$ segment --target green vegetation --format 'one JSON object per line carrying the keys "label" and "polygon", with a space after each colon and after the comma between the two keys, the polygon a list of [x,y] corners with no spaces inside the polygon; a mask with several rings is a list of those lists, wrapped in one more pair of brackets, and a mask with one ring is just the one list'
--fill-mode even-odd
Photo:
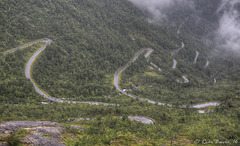
{"label": "green vegetation", "polygon": [[19,130],[15,132],[9,136],[2,140],[3,141],[7,141],[8,145],[11,146],[16,146],[21,145],[21,143],[19,139],[22,137],[27,136],[25,135],[31,134],[31,133],[24,129],[19,129]]}
{"label": "green vegetation", "polygon": [[[133,64],[123,71],[121,78],[120,86],[125,89],[131,89],[127,92],[140,97],[147,98],[157,101],[181,105],[202,103],[212,101],[225,101],[227,96],[238,95],[239,91],[239,84],[238,82],[239,76],[231,76],[230,77],[228,73],[214,76],[219,79],[215,85],[212,75],[207,76],[206,73],[213,70],[210,69],[211,65],[206,69],[200,68],[202,69],[190,69],[193,72],[185,71],[189,73],[187,77],[190,81],[189,83],[183,84],[176,82],[177,79],[181,81],[184,72],[180,72],[178,68],[174,70],[170,67],[162,72],[155,68],[151,66],[149,62],[142,56],[137,59]],[[238,68],[236,65],[232,68]],[[185,69],[190,67],[184,66]],[[191,68],[195,68],[193,64]],[[225,78],[224,80],[219,78]],[[158,66],[161,67],[161,65]],[[177,66],[180,67],[180,65]]]}
{"label": "green vegetation", "polygon": [[[77,100],[86,100],[85,98],[91,96],[100,96],[112,94],[113,85],[109,84],[112,79],[112,75],[116,70],[127,62],[138,49],[147,45],[154,48],[154,46],[170,48],[175,45],[173,41],[178,42],[176,38],[167,39],[166,35],[171,35],[172,32],[163,28],[156,31],[156,27],[147,23],[142,17],[142,12],[133,7],[128,1],[117,1],[107,0],[103,2],[96,1],[78,1],[74,0],[47,2],[36,2],[25,0],[19,1],[3,1],[1,6],[4,11],[1,14],[6,20],[2,27],[8,33],[13,36],[2,40],[12,40],[13,43],[9,42],[2,42],[2,47],[3,51],[19,45],[18,40],[23,39],[28,40],[45,37],[53,40],[53,42],[39,57],[33,68],[33,77],[37,84],[46,92],[55,97],[62,97],[66,98],[73,97]],[[3,32],[2,37],[8,37]]]}
{"label": "green vegetation", "polygon": [[[112,141],[119,142],[124,141],[130,143],[134,141],[130,139],[136,138],[144,143],[148,143],[153,145],[166,144],[170,144],[172,140],[177,142],[177,143],[184,139],[192,142],[197,139],[204,139],[213,140],[217,139],[233,141],[235,139],[239,139],[239,128],[238,124],[240,119],[239,104],[236,104],[236,100],[230,99],[219,108],[215,108],[213,113],[199,114],[195,109],[180,109],[148,104],[144,102],[135,101],[131,104],[118,107],[95,106],[80,104],[57,104],[55,103],[51,105],[21,105],[13,107],[13,106],[5,107],[7,106],[1,106],[1,111],[5,111],[5,115],[1,115],[0,119],[5,121],[12,120],[47,120],[63,122],[67,125],[73,124],[84,127],[85,131],[78,131],[68,128],[67,133],[72,133],[77,135],[77,139],[67,139],[66,143],[72,143],[82,145],[91,143],[93,145],[97,144],[104,145],[109,145]],[[147,116],[155,120],[155,124],[149,125],[134,121],[130,121],[125,117],[128,115]],[[80,117],[97,117],[97,120],[71,122],[67,118],[78,118]],[[10,110],[12,114],[6,115],[6,113],[10,113],[6,109]],[[122,120],[116,117],[116,116],[123,116]]]}
{"label": "green vegetation", "polygon": [[[181,36],[176,37],[176,27],[167,24],[161,25],[149,24],[146,20],[147,14],[139,10],[126,0],[60,0],[56,1],[8,0],[1,0],[0,5],[0,53],[13,48],[41,38],[48,38],[54,41],[38,56],[32,67],[32,75],[38,86],[52,96],[59,98],[68,98],[75,101],[96,101],[117,104],[113,106],[100,106],[84,104],[78,104],[56,103],[49,101],[38,94],[30,81],[25,78],[24,69],[28,60],[35,51],[45,44],[39,43],[4,56],[0,56],[0,122],[19,120],[43,120],[60,122],[66,124],[66,145],[131,145],[190,144],[199,139],[230,141],[240,139],[240,101],[240,88],[239,84],[240,74],[238,55],[223,51],[210,58],[210,63],[208,67],[204,68],[210,49],[202,44],[199,38],[213,26],[207,24],[213,20],[206,15],[213,11],[206,11],[204,23],[206,27],[197,29],[190,24],[196,20],[193,13],[190,17],[189,10],[179,10],[169,18],[178,24],[189,17],[183,27]],[[127,91],[140,97],[173,104],[173,107],[155,105],[125,96],[118,93],[112,83],[114,74],[117,70],[129,62],[134,55],[143,47],[149,47],[155,49],[147,62],[143,52],[137,60],[122,72],[120,82],[121,88],[132,89]],[[217,100],[221,103],[221,107],[210,107],[210,112],[203,114],[198,113],[196,109],[189,108],[189,105]],[[155,124],[150,125],[128,120],[126,115],[137,116],[144,116],[154,119]],[[10,145],[16,145],[21,134],[28,134],[24,131],[19,131],[7,139]],[[176,79],[181,79],[182,75],[186,75],[190,82],[186,84],[177,84]],[[182,40],[186,46],[175,56],[171,56],[171,51],[175,50],[180,47]],[[71,124],[84,126],[85,131],[77,131],[67,126]],[[72,122],[67,119],[82,118],[95,118],[97,120]],[[197,64],[193,63],[196,49],[200,52]],[[178,60],[177,69],[172,69],[172,58]],[[163,70],[163,73],[150,65],[151,61]],[[78,138],[71,138],[68,133],[74,133]],[[199,1],[198,9],[205,7]],[[213,78],[217,78],[217,84],[213,83]],[[209,7],[213,7],[216,1],[213,1]],[[185,104],[188,108],[179,108]],[[1,137],[0,141],[6,141]]]}
{"label": "green vegetation", "polygon": [[0,100],[2,104],[13,104],[11,105],[24,104],[29,103],[29,104],[38,102],[44,99],[43,98],[43,97],[35,93],[35,90],[33,86],[30,81],[27,80],[25,76],[25,66],[28,60],[34,52],[42,46],[45,44],[43,43],[38,43],[27,48],[21,49],[14,52],[5,56],[0,56],[0,65],[1,63],[0,72],[1,76],[0,77]]}

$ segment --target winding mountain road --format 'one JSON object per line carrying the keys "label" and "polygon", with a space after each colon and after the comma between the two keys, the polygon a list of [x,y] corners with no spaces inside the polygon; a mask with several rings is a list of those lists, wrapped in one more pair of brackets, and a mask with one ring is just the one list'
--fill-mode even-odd
{"label": "winding mountain road", "polygon": [[[15,51],[19,49],[24,48],[39,42],[45,42],[46,44],[35,52],[31,57],[28,62],[25,69],[25,75],[27,79],[30,79],[37,93],[38,93],[44,97],[51,101],[62,103],[74,103],[72,104],[80,103],[84,103],[94,105],[117,106],[116,105],[116,104],[105,103],[99,102],[95,102],[85,101],[87,102],[76,101],[62,100],[48,95],[38,87],[37,86],[31,76],[31,67],[33,63],[37,57],[47,46],[51,44],[52,40],[48,39],[42,39],[35,41],[19,47],[15,48],[4,53],[3,55],[6,55]],[[130,97],[134,98],[151,103],[152,104],[163,105],[172,106],[171,104],[167,104],[150,100],[148,99],[138,97],[134,95],[129,94],[123,91],[120,87],[118,83],[119,83],[119,77],[122,71],[128,67],[132,63],[137,59],[142,52],[147,51],[146,55],[145,53],[145,58],[148,59],[148,58],[153,51],[153,49],[149,48],[143,48],[137,53],[131,61],[124,66],[118,70],[114,76],[114,85],[119,92]],[[217,106],[220,104],[218,103],[205,103],[203,104],[199,104],[191,106],[193,108],[202,108],[208,106]],[[186,83],[190,81],[184,76],[183,77]],[[159,67],[160,71],[162,70]]]}
{"label": "winding mountain road", "polygon": [[[137,116],[128,116],[128,119],[140,122],[146,124],[154,124],[155,123],[154,120],[151,119],[147,117]],[[96,120],[96,118],[74,118],[74,121],[83,121]],[[70,117],[68,120],[72,120]],[[123,117],[118,117],[121,118]]]}
{"label": "winding mountain road", "polygon": [[175,69],[177,64],[177,62],[174,58],[173,61],[173,65],[172,69]]}
{"label": "winding mountain road", "polygon": [[115,106],[115,104],[104,103],[100,102],[87,102],[75,101],[63,100],[50,96],[45,93],[39,88],[37,86],[31,76],[31,67],[33,63],[37,57],[47,46],[51,44],[52,40],[48,39],[41,39],[27,44],[20,47],[15,48],[3,54],[4,55],[6,55],[15,51],[16,50],[27,47],[36,43],[41,42],[45,42],[46,44],[35,52],[29,60],[26,66],[25,71],[25,77],[31,81],[37,93],[38,93],[44,97],[51,101],[62,103],[74,103],[72,104],[80,103],[84,103],[94,105],[103,105],[110,106],[108,105]]}
{"label": "winding mountain road", "polygon": [[161,68],[158,67],[158,66],[151,62],[150,64],[154,67],[156,68],[161,72],[162,72]]}
{"label": "winding mountain road", "polygon": [[[153,49],[147,48],[144,49],[149,51],[145,54],[145,57],[149,63],[148,55],[149,56],[153,51]],[[161,72],[162,72],[161,68],[160,68],[156,65],[154,63],[150,62],[151,65],[156,68]]]}
{"label": "winding mountain road", "polygon": [[[129,94],[127,92],[123,91],[119,85],[119,79],[121,72],[125,70],[126,68],[130,66],[130,64],[136,60],[139,56],[140,54],[146,50],[148,52],[145,54],[145,58],[148,58],[149,56],[153,51],[153,49],[148,48],[144,48],[142,49],[136,54],[132,60],[124,66],[118,70],[114,76],[114,85],[119,92],[127,96],[144,101],[148,102],[152,104],[163,105],[171,106],[173,105],[169,104],[158,102],[143,98],[141,98],[135,95]],[[200,104],[189,106],[192,108],[203,108],[209,106],[216,106],[220,105],[219,103],[211,102],[208,103]],[[181,77],[185,80],[184,83],[190,82],[189,81],[185,76]],[[187,106],[183,106],[181,107],[185,107]]]}
{"label": "winding mountain road", "polygon": [[194,60],[194,64],[198,63],[197,62],[198,56],[199,56],[199,52],[197,51],[196,50],[196,55]]}
{"label": "winding mountain road", "polygon": [[181,45],[183,45],[175,51],[171,52],[172,57],[173,56],[180,52],[185,46],[185,45],[182,41]]}
{"label": "winding mountain road", "polygon": [[38,40],[24,45],[19,47],[17,47],[11,50],[5,52],[1,55],[6,55],[15,51],[19,49],[21,49],[29,46],[39,42],[46,41],[43,39],[39,40]]}
{"label": "winding mountain road", "polygon": [[208,61],[210,60],[206,59],[206,63],[204,67],[205,68],[207,68],[208,67],[210,62]]}
{"label": "winding mountain road", "polygon": [[[140,54],[146,50],[147,50],[147,54],[146,52],[145,57],[146,58],[151,54],[153,50],[149,48],[144,48],[140,50],[134,57],[131,61],[124,66],[118,70],[114,76],[114,85],[119,92],[130,97],[144,101],[148,101],[147,102],[155,104],[157,102],[143,98],[138,97],[134,95],[129,94],[122,90],[119,85],[118,83],[119,81],[119,77],[122,71],[125,70],[129,65],[130,67],[130,63],[132,63],[138,58]],[[163,103],[158,103],[161,105],[163,105]]]}
{"label": "winding mountain road", "polygon": [[182,78],[184,79],[184,83],[188,83],[189,81],[186,76],[183,75]]}
{"label": "winding mountain road", "polygon": [[145,124],[154,124],[154,121],[151,119],[145,117],[133,116],[128,116],[129,119],[132,120],[138,121]]}
{"label": "winding mountain road", "polygon": [[[182,41],[181,45],[183,45],[175,51],[171,52],[171,55],[174,56],[175,55],[184,48],[185,45]],[[177,64],[177,60],[173,59],[173,65],[172,69],[175,69]]]}
{"label": "winding mountain road", "polygon": [[182,77],[184,80],[184,82],[181,82],[177,79],[176,81],[179,83],[188,83],[189,81],[187,77],[183,75]]}

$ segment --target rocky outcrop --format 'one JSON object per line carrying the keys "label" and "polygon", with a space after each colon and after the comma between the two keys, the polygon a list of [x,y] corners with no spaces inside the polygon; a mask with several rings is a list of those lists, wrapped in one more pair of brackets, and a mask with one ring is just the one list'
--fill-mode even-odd
{"label": "rocky outcrop", "polygon": [[12,122],[8,122],[0,124],[0,133],[4,133],[7,134],[12,133],[20,129],[31,127],[49,126],[59,126],[61,125],[55,122],[43,121],[35,121],[37,122],[31,121],[10,121]]}
{"label": "rocky outcrop", "polygon": [[54,146],[65,146],[65,144],[61,143],[58,140],[49,138],[45,136],[39,135],[28,135],[24,137],[21,141],[23,144],[30,145],[34,145],[32,146],[39,145],[47,145],[51,146],[49,145]]}
{"label": "rocky outcrop", "polygon": [[74,128],[80,130],[84,130],[84,128],[80,126],[76,126],[72,125],[69,127]]}
{"label": "rocky outcrop", "polygon": [[[58,146],[62,146],[66,145],[63,142],[65,138],[66,137],[62,136],[63,134],[67,132],[67,129],[63,126],[55,122],[41,121],[35,121],[37,122],[31,121],[14,121],[12,122],[8,122],[0,124],[0,138],[6,138],[12,136],[16,132],[22,128],[25,132],[26,130],[26,135],[19,137],[17,137],[20,142],[20,143],[28,145],[45,145]],[[75,126],[71,125],[70,127],[78,130],[84,130],[84,128],[79,126]],[[0,145],[7,145],[7,143],[3,141]],[[72,137],[75,137],[75,135],[71,133]]]}

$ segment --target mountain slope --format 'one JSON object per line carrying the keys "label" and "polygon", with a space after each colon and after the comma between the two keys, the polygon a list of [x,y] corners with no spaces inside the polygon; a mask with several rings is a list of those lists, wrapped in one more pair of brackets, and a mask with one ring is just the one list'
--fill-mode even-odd
{"label": "mountain slope", "polygon": [[43,1],[39,2],[33,1],[22,0],[20,1],[2,1],[2,6],[5,12],[1,14],[3,18],[4,22],[2,26],[5,31],[2,35],[2,51],[21,45],[18,41],[27,42],[31,40],[35,40],[41,38],[49,38],[54,41],[39,58],[33,69],[33,76],[38,84],[51,95],[55,96],[64,97],[75,96],[80,97],[109,95],[112,87],[111,83],[112,79],[112,74],[122,65],[140,48],[144,46],[152,46],[161,44],[161,46],[170,46],[173,40],[169,40],[165,35],[171,36],[171,33],[162,29],[155,31],[155,27],[148,24],[141,15],[141,11],[135,8],[127,1],[107,1],[103,2],[95,1],[76,1],[72,0],[64,1]]}
{"label": "mountain slope", "polygon": [[[44,98],[36,92],[32,83],[24,76],[24,70],[27,62],[34,53],[45,44],[39,43],[18,50],[7,55],[0,56],[0,122],[17,120],[28,121],[43,120],[56,121],[64,125],[78,125],[84,127],[85,131],[77,131],[69,128],[65,136],[67,145],[82,145],[86,144],[97,145],[124,144],[125,145],[145,143],[147,145],[194,144],[194,142],[201,142],[206,139],[215,143],[216,139],[233,142],[240,138],[239,128],[240,112],[239,60],[238,55],[228,50],[220,51],[212,51],[212,44],[208,45],[204,42],[206,38],[211,37],[213,27],[217,27],[218,20],[212,12],[216,10],[218,0],[210,1],[198,1],[197,12],[188,7],[180,6],[176,9],[170,9],[168,20],[155,23],[151,19],[151,15],[148,11],[142,10],[126,0],[61,0],[55,1],[17,0],[1,0],[0,5],[0,48],[1,52],[27,44],[33,41],[45,38],[51,39],[52,43],[35,59],[32,70],[32,76],[41,89],[51,96],[59,98],[68,98],[72,100],[109,102],[111,106],[82,104],[60,103],[50,101]],[[152,52],[147,58],[142,54],[121,73],[119,80],[120,87],[126,89],[133,94],[144,98],[171,104],[174,106],[166,106],[158,105],[154,102],[150,103],[119,94],[113,84],[114,74],[131,60],[141,50],[151,50],[146,48],[152,48]],[[21,131],[8,135],[0,134],[0,143],[5,141],[18,140],[27,131]],[[134,121],[129,121],[127,116],[143,116],[153,120],[154,124],[147,125]],[[188,105],[212,101],[220,103],[220,106],[206,107],[199,109],[191,109]],[[87,121],[78,119],[97,119]],[[39,137],[52,136],[48,134]],[[71,133],[78,137],[72,137]]]}

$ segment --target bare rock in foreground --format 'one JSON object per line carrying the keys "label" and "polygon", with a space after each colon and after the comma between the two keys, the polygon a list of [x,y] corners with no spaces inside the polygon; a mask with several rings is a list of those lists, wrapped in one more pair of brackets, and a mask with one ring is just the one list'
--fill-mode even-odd
{"label": "bare rock in foreground", "polygon": [[[21,136],[16,138],[18,139],[20,143],[28,145],[40,145],[58,146],[62,146],[66,145],[63,142],[65,138],[66,137],[62,136],[66,131],[67,129],[61,125],[55,122],[43,121],[10,121],[12,122],[8,122],[0,124],[0,138],[6,138],[12,136],[16,132],[22,129],[22,130],[26,133]],[[78,130],[84,130],[84,128],[79,126],[69,126]],[[1,142],[0,140],[0,146],[4,145],[5,146],[9,145],[5,142]],[[75,137],[74,134],[71,133],[72,137]]]}

